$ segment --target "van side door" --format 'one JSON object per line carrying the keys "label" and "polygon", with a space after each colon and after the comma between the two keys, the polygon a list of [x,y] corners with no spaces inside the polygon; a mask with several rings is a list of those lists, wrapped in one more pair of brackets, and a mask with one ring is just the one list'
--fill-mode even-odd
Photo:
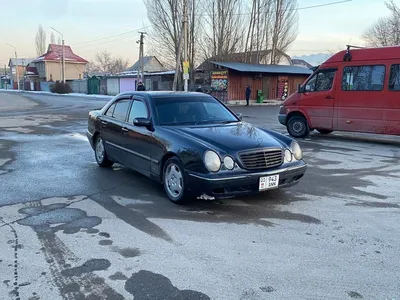
{"label": "van side door", "polygon": [[300,107],[307,114],[310,128],[315,129],[333,129],[334,102],[335,100],[335,77],[338,69],[329,69],[322,69],[316,72],[307,82],[303,88],[300,103]]}
{"label": "van side door", "polygon": [[340,96],[336,102],[337,125],[337,129],[343,131],[374,133],[383,133],[385,130],[385,125],[383,121],[384,117],[387,112],[387,95],[388,91],[384,90],[386,73],[386,65],[378,63],[372,64],[360,64],[358,61],[357,64],[347,65],[343,65],[343,74],[341,80],[341,87],[338,87],[338,92]]}

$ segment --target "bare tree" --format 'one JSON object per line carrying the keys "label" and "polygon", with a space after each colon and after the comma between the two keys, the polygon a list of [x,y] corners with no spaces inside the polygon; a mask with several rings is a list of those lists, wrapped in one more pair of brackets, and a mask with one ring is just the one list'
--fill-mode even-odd
{"label": "bare tree", "polygon": [[[162,62],[166,65],[175,67],[176,61],[180,62],[181,66],[183,59],[183,52],[180,43],[180,38],[182,33],[183,11],[183,0],[143,0],[147,8],[148,19],[152,25],[152,29],[148,34],[151,44],[151,49],[154,54],[159,57]],[[193,70],[196,59],[196,51],[195,46],[197,42],[199,34],[199,19],[196,13],[195,14],[196,4],[200,1],[194,0],[188,0],[189,25],[188,23],[189,32],[188,55],[190,64],[191,74],[191,81],[193,81]],[[181,78],[178,76],[177,84],[180,85]]]}
{"label": "bare tree", "polygon": [[241,49],[242,46],[243,36],[242,4],[242,0],[203,0],[204,21],[201,22],[204,24],[204,36],[202,46],[203,55],[205,59],[212,57],[225,57]]}
{"label": "bare tree", "polygon": [[101,72],[109,74],[116,74],[125,71],[128,67],[129,63],[128,60],[121,58],[116,58],[112,57],[111,53],[107,51],[103,51],[105,52],[98,53],[97,52],[96,57],[94,62],[90,62],[88,67],[87,68],[88,71],[93,72]]}
{"label": "bare tree", "polygon": [[46,49],[46,33],[43,28],[42,25],[39,25],[38,30],[35,37],[35,44],[37,55],[39,56],[44,54]]}
{"label": "bare tree", "polygon": [[273,22],[272,42],[271,51],[272,49],[271,58],[271,64],[275,64],[279,63],[283,53],[285,53],[290,47],[297,37],[298,31],[298,21],[297,0],[274,0],[274,8],[275,10]]}
{"label": "bare tree", "polygon": [[400,45],[400,8],[395,4],[393,0],[385,2],[385,3],[390,12],[390,16],[381,18],[368,28],[367,28],[362,37],[366,41],[368,45],[374,47],[378,47]]}
{"label": "bare tree", "polygon": [[50,41],[51,44],[55,44],[56,43],[55,38],[55,36],[53,32],[51,32]]}

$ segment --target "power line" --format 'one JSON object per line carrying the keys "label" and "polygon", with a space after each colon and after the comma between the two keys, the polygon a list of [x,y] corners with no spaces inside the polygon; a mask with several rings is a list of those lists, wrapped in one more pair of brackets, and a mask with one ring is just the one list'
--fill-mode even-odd
{"label": "power line", "polygon": [[73,46],[85,44],[87,44],[91,43],[108,39],[122,36],[136,32],[136,31],[145,29],[150,27],[152,26],[147,26],[145,27],[140,28],[133,30],[132,30],[118,34],[110,36],[100,38],[87,41],[81,42],[74,44],[71,45]]}
{"label": "power line", "polygon": [[[329,6],[341,4],[349,2],[351,2],[354,0],[340,0],[342,1],[337,1],[321,4],[314,5],[296,8],[285,10],[286,11],[295,11],[311,9]],[[229,13],[226,15],[235,15],[239,16],[246,15],[250,15],[253,13]],[[196,14],[194,15],[199,17],[202,16],[214,16],[211,14]],[[272,11],[270,12],[275,12],[273,11]]]}

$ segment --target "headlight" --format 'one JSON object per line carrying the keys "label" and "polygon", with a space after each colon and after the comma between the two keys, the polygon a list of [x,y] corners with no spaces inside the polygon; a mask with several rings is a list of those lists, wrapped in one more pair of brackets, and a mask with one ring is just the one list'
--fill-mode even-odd
{"label": "headlight", "polygon": [[293,141],[291,144],[290,149],[292,151],[293,155],[297,160],[301,160],[303,158],[303,154],[301,148],[297,142]]}
{"label": "headlight", "polygon": [[286,149],[284,153],[284,158],[285,162],[291,162],[293,158],[292,157],[292,152],[290,150]]}
{"label": "headlight", "polygon": [[204,162],[208,170],[215,172],[219,171],[219,170],[221,166],[221,162],[220,158],[216,152],[209,150],[207,150],[204,157]]}
{"label": "headlight", "polygon": [[235,163],[233,159],[229,156],[227,156],[225,157],[223,162],[225,167],[229,170],[233,170],[235,165]]}

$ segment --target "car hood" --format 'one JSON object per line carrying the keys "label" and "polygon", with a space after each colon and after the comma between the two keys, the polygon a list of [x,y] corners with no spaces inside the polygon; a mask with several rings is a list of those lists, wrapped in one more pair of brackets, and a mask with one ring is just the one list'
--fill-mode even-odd
{"label": "car hood", "polygon": [[232,152],[241,151],[249,149],[273,147],[280,148],[285,144],[263,130],[245,122],[241,122],[239,123],[218,125],[198,126],[181,127],[177,128],[178,132],[188,137],[201,143],[205,143],[209,146],[228,152]]}

